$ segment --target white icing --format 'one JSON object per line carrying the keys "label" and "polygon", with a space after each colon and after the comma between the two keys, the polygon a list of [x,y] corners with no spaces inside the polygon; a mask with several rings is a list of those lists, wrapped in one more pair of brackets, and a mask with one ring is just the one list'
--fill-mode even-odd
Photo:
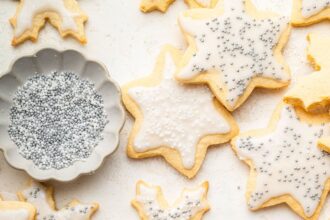
{"label": "white icing", "polygon": [[277,17],[266,19],[255,19],[246,13],[244,9],[244,5],[241,0],[225,0],[225,13],[218,16],[205,19],[196,19],[183,15],[180,16],[179,21],[184,31],[195,38],[197,50],[189,62],[179,73],[179,77],[185,79],[190,79],[206,71],[214,70],[219,73],[221,84],[220,90],[225,91],[227,104],[234,108],[237,101],[243,94],[253,78],[258,77],[262,77],[274,79],[280,81],[288,81],[289,77],[280,63],[278,63],[273,54],[281,35],[287,27],[289,19],[285,17]]}
{"label": "white icing", "polygon": [[330,174],[330,155],[320,150],[317,146],[317,140],[324,135],[327,136],[330,132],[329,125],[321,124],[309,124],[300,120],[297,116],[293,107],[286,105],[281,111],[279,123],[277,123],[276,130],[267,135],[256,137],[239,137],[236,143],[238,155],[243,159],[251,159],[256,169],[257,174],[255,187],[248,202],[250,206],[255,209],[271,198],[287,194],[292,195],[302,206],[306,214],[311,217],[317,207],[326,181]]}
{"label": "white icing", "polygon": [[141,185],[140,184],[140,190],[141,194],[137,196],[137,201],[142,205],[144,213],[146,214],[149,220],[189,220],[193,218],[197,213],[207,207],[206,201],[202,200],[206,190],[202,187],[196,190],[192,191],[184,191],[182,196],[182,200],[176,204],[170,207],[166,208],[162,207],[159,203],[157,199],[157,189]]}
{"label": "white icing", "polygon": [[27,30],[32,28],[32,23],[35,16],[41,13],[48,11],[56,12],[61,18],[61,29],[66,30],[76,30],[76,24],[74,19],[77,14],[67,9],[65,5],[64,0],[24,0],[24,3],[19,13],[17,18],[17,22],[15,32],[16,36],[20,36],[22,34]]}
{"label": "white icing", "polygon": [[29,220],[30,218],[30,214],[29,210],[21,208],[22,209],[18,208],[19,209],[5,210],[0,210],[0,219],[3,220]]}
{"label": "white icing", "polygon": [[52,209],[48,203],[49,199],[46,194],[47,190],[45,187],[38,183],[34,183],[31,187],[22,192],[23,194],[27,202],[28,202],[35,206],[37,210],[37,216],[36,220],[88,220],[93,206],[91,205],[86,205],[80,204],[70,207],[66,207],[58,211]]}
{"label": "white icing", "polygon": [[301,9],[303,17],[309,17],[318,13],[324,9],[330,6],[330,0],[302,0],[302,9]]}
{"label": "white icing", "polygon": [[229,133],[230,126],[224,117],[216,109],[213,103],[213,95],[206,86],[185,86],[178,83],[172,78],[176,67],[168,54],[166,61],[163,80],[159,85],[151,87],[136,87],[129,90],[129,94],[136,102],[139,106],[143,114],[143,122],[134,142],[135,151],[142,152],[162,146],[172,147],[178,150],[181,155],[184,167],[188,169],[194,167],[195,159],[196,146],[201,138],[209,134]]}

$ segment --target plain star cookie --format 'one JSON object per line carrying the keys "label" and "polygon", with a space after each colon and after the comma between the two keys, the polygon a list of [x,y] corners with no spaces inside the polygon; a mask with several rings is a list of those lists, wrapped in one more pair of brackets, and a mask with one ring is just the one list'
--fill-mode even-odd
{"label": "plain star cookie", "polygon": [[209,210],[209,205],[207,201],[208,182],[203,183],[198,187],[194,189],[185,189],[180,196],[172,206],[169,206],[165,199],[160,187],[156,186],[152,186],[142,181],[138,181],[136,189],[136,198],[132,202],[133,207],[138,211],[141,220],[158,220],[163,219],[170,220],[174,220],[178,219],[183,220],[198,220],[202,219],[203,215]]}
{"label": "plain star cookie", "polygon": [[328,0],[293,0],[292,20],[292,24],[296,26],[305,26],[320,22],[324,20],[326,20],[330,19],[330,1]]}
{"label": "plain star cookie", "polygon": [[40,29],[44,26],[47,20],[55,27],[56,27],[62,37],[72,36],[82,43],[86,43],[87,42],[84,30],[84,24],[88,18],[86,14],[81,10],[76,0],[20,0],[15,16],[10,21],[14,29],[14,37],[12,41],[12,45],[17,45],[29,39],[33,41],[36,41],[38,37]]}
{"label": "plain star cookie", "polygon": [[207,83],[217,98],[225,105],[228,110],[232,111],[239,107],[248,97],[256,87],[271,88],[278,88],[283,87],[289,84],[290,78],[289,70],[283,59],[281,51],[288,39],[290,30],[290,26],[286,17],[275,16],[270,13],[262,13],[257,11],[249,0],[245,1],[241,0],[224,0],[224,7],[217,7],[214,9],[197,9],[189,10],[181,15],[179,19],[179,23],[188,42],[189,46],[180,64],[176,77],[179,81],[186,83]]}
{"label": "plain star cookie", "polygon": [[35,219],[36,211],[34,207],[30,204],[25,202],[11,201],[2,201],[1,196],[0,198],[0,219],[3,220],[33,220]]}
{"label": "plain star cookie", "polygon": [[65,207],[60,210],[56,210],[56,206],[53,197],[53,189],[50,187],[46,187],[38,182],[31,181],[30,186],[26,189],[18,193],[18,196],[21,201],[25,201],[30,203],[36,207],[37,211],[37,215],[36,220],[91,220],[92,216],[97,210],[99,205],[95,203],[89,204],[81,204],[78,200],[74,200],[69,204]]}
{"label": "plain star cookie", "polygon": [[278,107],[273,116],[268,128],[244,133],[232,140],[232,145],[234,150],[240,159],[245,161],[250,167],[250,176],[247,188],[247,198],[249,207],[253,210],[259,209],[285,203],[295,212],[304,219],[317,219],[323,206],[330,187],[330,182],[328,179],[330,175],[330,155],[317,147],[317,142],[319,138],[329,135],[330,131],[330,117],[328,114],[316,115],[312,115],[299,108],[295,109],[293,106],[281,103]]}
{"label": "plain star cookie", "polygon": [[200,168],[209,146],[227,142],[238,133],[238,128],[233,118],[225,109],[214,97],[207,87],[203,85],[183,85],[175,81],[173,75],[177,67],[177,63],[181,56],[179,51],[167,45],[160,54],[153,74],[145,78],[130,83],[123,87],[123,103],[136,120],[129,138],[127,152],[129,157],[138,159],[143,158],[159,156],[163,156],[167,162],[180,172],[190,178],[194,177]]}
{"label": "plain star cookie", "polygon": [[324,112],[328,112],[330,107],[330,65],[329,61],[330,53],[330,37],[325,35],[315,34],[309,34],[308,37],[309,45],[307,51],[309,60],[313,66],[316,71],[306,76],[301,78],[293,88],[285,95],[284,100],[286,102],[293,105],[302,107],[307,111],[313,113]]}
{"label": "plain star cookie", "polygon": [[[157,10],[161,12],[166,12],[168,8],[175,0],[142,0],[140,6],[140,10],[145,13],[150,12]],[[204,7],[208,7],[210,8],[215,6],[218,1],[219,0],[184,0],[189,7],[194,8]]]}

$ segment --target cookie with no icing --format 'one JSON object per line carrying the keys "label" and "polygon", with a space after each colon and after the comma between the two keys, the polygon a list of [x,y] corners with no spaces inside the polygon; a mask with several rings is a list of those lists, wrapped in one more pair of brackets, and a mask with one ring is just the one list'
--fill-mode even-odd
{"label": "cookie with no icing", "polygon": [[122,88],[124,105],[136,120],[128,140],[127,152],[129,157],[139,159],[158,156],[164,157],[166,161],[182,174],[190,178],[194,177],[200,168],[205,157],[208,147],[214,145],[227,142],[238,133],[238,128],[232,116],[226,110],[215,98],[206,85],[182,85],[175,80],[173,75],[177,67],[181,55],[180,51],[169,46],[165,46],[159,56],[153,74],[145,78],[131,82]]}
{"label": "cookie with no icing", "polygon": [[196,84],[208,84],[211,89],[217,98],[228,110],[233,111],[243,104],[256,87],[269,88],[269,89],[280,88],[288,85],[290,81],[290,76],[289,69],[284,60],[282,54],[282,50],[288,39],[290,31],[289,18],[275,15],[270,12],[260,12],[255,9],[250,0],[223,0],[223,7],[218,7],[214,9],[195,9],[189,10],[181,14],[179,18],[179,23],[189,45],[180,63],[176,74],[176,78],[183,83]]}
{"label": "cookie with no icing", "polygon": [[136,198],[132,202],[133,207],[137,210],[141,220],[151,220],[166,219],[170,220],[174,219],[187,220],[198,220],[202,219],[203,215],[210,209],[209,205],[207,201],[208,183],[209,182],[205,182],[198,187],[191,189],[184,189],[180,197],[175,202],[172,206],[169,206],[165,199],[161,189],[159,186],[152,186],[142,181],[138,181],[136,188]]}
{"label": "cookie with no icing", "polygon": [[36,215],[36,211],[33,205],[30,204],[25,202],[11,201],[2,201],[1,196],[0,198],[0,219],[5,220],[34,220]]}
{"label": "cookie with no icing", "polygon": [[281,103],[277,108],[267,128],[243,133],[232,140],[232,146],[238,157],[250,166],[250,175],[247,187],[247,198],[249,209],[256,210],[284,203],[288,205],[294,212],[304,219],[309,220],[318,219],[328,193],[330,185],[330,172],[329,168],[330,164],[330,155],[317,147],[317,143],[319,139],[330,134],[330,118],[329,114],[324,114],[314,115],[306,112],[300,108],[295,108],[291,105]]}
{"label": "cookie with no icing", "polygon": [[49,21],[59,32],[62,37],[71,36],[75,38],[83,44],[87,42],[84,30],[84,24],[88,18],[86,14],[81,10],[76,0],[41,0],[43,1],[35,0],[21,0],[17,8],[16,13],[10,21],[14,29],[14,36],[12,40],[12,45],[16,46],[16,45],[20,44],[29,39],[29,40],[36,41],[38,37],[40,29],[45,25],[46,21]]}
{"label": "cookie with no icing", "polygon": [[[157,10],[161,12],[166,12],[168,8],[175,0],[142,0],[140,6],[140,10],[145,13],[150,12]],[[185,2],[188,6],[192,8],[207,7],[213,7],[217,4],[218,0],[185,0]]]}
{"label": "cookie with no icing", "polygon": [[37,213],[36,220],[91,220],[93,215],[97,210],[99,206],[97,203],[85,204],[80,203],[78,200],[74,200],[62,209],[58,210],[56,208],[55,202],[53,196],[53,187],[47,187],[37,182],[31,181],[28,188],[18,193],[18,196],[21,201],[25,201],[30,203],[36,207]]}
{"label": "cookie with no icing", "polygon": [[307,50],[307,56],[313,67],[316,71],[308,75],[301,78],[294,86],[284,97],[284,101],[290,104],[304,108],[308,112],[313,113],[328,112],[330,107],[330,61],[330,37],[325,35],[319,34],[309,34],[307,38],[309,43]]}
{"label": "cookie with no icing", "polygon": [[306,26],[330,19],[330,1],[328,0],[293,0],[292,19],[292,24],[295,26]]}

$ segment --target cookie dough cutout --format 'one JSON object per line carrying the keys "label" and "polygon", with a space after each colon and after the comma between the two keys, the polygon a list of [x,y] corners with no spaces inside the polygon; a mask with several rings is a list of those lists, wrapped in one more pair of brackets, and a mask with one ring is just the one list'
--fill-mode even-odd
{"label": "cookie dough cutout", "polygon": [[80,43],[85,44],[87,41],[84,30],[84,24],[88,18],[86,14],[81,10],[76,0],[21,0],[17,8],[15,16],[10,21],[14,29],[14,37],[12,40],[12,45],[16,46],[27,40],[36,41],[38,37],[40,29],[45,25],[46,21],[49,21],[58,31],[62,37],[71,36],[77,39]]}
{"label": "cookie dough cutout", "polygon": [[309,60],[316,71],[300,79],[297,83],[284,97],[284,101],[290,104],[304,108],[308,112],[312,113],[316,113],[329,112],[330,106],[330,58],[330,37],[325,35],[317,34],[309,34],[308,37],[309,45],[307,51]]}
{"label": "cookie dough cutout", "polygon": [[205,182],[198,187],[194,189],[184,189],[181,195],[172,206],[169,206],[165,199],[161,189],[159,186],[152,186],[142,181],[138,181],[136,188],[136,198],[132,202],[133,207],[137,210],[141,220],[173,219],[188,220],[201,220],[203,216],[210,208],[207,199],[208,186],[208,182]]}
{"label": "cookie dough cutout", "polygon": [[293,106],[281,103],[277,108],[270,122],[268,128],[248,132],[241,134],[232,140],[232,146],[239,158],[249,165],[250,169],[250,174],[246,194],[249,207],[253,210],[256,210],[285,203],[296,213],[304,219],[311,220],[316,220],[319,216],[327,196],[330,185],[329,176],[330,178],[330,155],[320,150],[317,146],[317,142],[319,138],[329,135],[330,131],[330,116],[327,114],[314,115],[307,113],[301,108],[294,108]]}
{"label": "cookie dough cutout", "polygon": [[306,26],[314,24],[320,22],[324,20],[329,20],[330,18],[330,4],[329,0],[293,0],[292,19],[291,23],[295,26]]}
{"label": "cookie dough cutout", "polygon": [[34,207],[30,204],[25,202],[11,201],[2,201],[1,196],[0,197],[0,219],[5,220],[33,220],[35,219],[36,211]]}
{"label": "cookie dough cutout", "polygon": [[243,104],[253,90],[257,87],[267,88],[271,89],[280,88],[288,85],[290,81],[290,76],[289,69],[282,56],[282,50],[288,39],[290,31],[289,18],[277,16],[270,12],[261,12],[257,11],[249,0],[225,0],[222,2],[224,7],[217,7],[214,9],[195,9],[189,10],[181,14],[179,18],[179,23],[189,45],[183,58],[180,63],[176,78],[183,83],[198,84],[204,83],[208,84],[218,100],[222,102],[229,111],[233,111]]}
{"label": "cookie dough cutout", "polygon": [[18,193],[18,196],[21,201],[25,201],[30,203],[36,207],[37,211],[37,215],[36,220],[52,219],[53,220],[91,220],[93,215],[97,210],[99,206],[97,203],[87,204],[81,204],[78,200],[74,200],[65,207],[60,210],[57,210],[53,196],[53,188],[45,186],[37,182],[31,181],[28,188]]}
{"label": "cookie dough cutout", "polygon": [[[157,10],[161,12],[165,13],[169,7],[175,0],[142,0],[140,6],[140,10],[145,13],[151,12]],[[210,8],[215,7],[218,1],[219,0],[184,0],[187,5],[191,8],[195,8],[206,7]]]}
{"label": "cookie dough cutout", "polygon": [[123,102],[127,109],[135,119],[135,122],[130,135],[127,148],[127,153],[129,157],[139,159],[158,156],[162,156],[171,165],[181,173],[189,178],[194,177],[200,168],[205,157],[208,147],[214,145],[227,142],[238,133],[238,127],[232,116],[226,110],[214,97],[208,87],[203,85],[183,85],[177,82],[174,78],[174,73],[181,55],[180,51],[170,46],[165,46],[162,50],[158,58],[153,74],[145,78],[130,83],[122,88],[123,94]]}

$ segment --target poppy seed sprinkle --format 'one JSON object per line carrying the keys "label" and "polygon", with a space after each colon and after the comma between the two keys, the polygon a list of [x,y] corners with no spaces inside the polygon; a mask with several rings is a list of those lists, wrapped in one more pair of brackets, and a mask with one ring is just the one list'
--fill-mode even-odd
{"label": "poppy seed sprinkle", "polygon": [[93,83],[80,79],[78,75],[70,72],[54,72],[47,75],[39,74],[31,77],[20,87],[16,91],[10,111],[10,123],[8,131],[11,140],[16,144],[18,151],[25,159],[30,160],[38,167],[43,170],[52,169],[62,169],[73,165],[74,162],[83,160],[87,158],[92,154],[93,150],[103,138],[102,133],[108,121],[101,95],[97,94]]}

